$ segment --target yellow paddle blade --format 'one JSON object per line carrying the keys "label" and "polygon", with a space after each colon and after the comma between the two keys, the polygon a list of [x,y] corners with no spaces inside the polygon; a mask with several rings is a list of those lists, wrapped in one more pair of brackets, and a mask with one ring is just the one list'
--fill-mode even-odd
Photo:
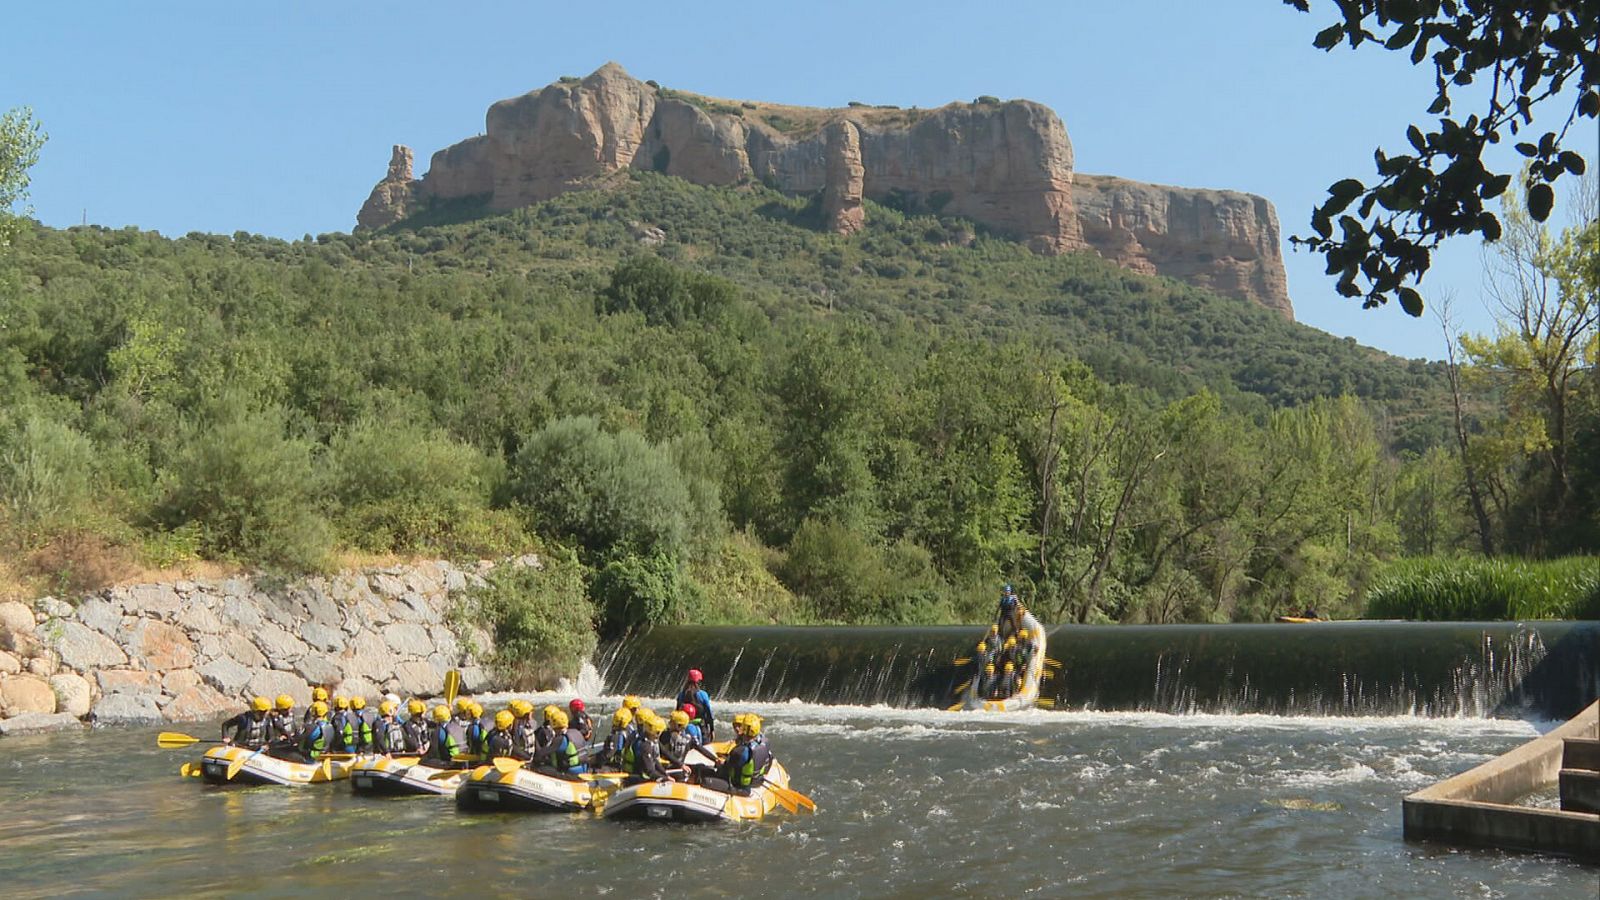
{"label": "yellow paddle blade", "polygon": [[332,760],[325,757],[320,760],[319,771],[324,781],[332,781]]}
{"label": "yellow paddle blade", "polygon": [[781,790],[775,788],[772,790],[776,803],[792,814],[798,814],[799,810],[799,806]]}
{"label": "yellow paddle blade", "polygon": [[958,702],[946,708],[946,712],[954,712],[962,710],[964,703]]}
{"label": "yellow paddle blade", "polygon": [[445,770],[433,773],[427,776],[427,780],[434,781],[440,781],[467,775],[467,770],[455,769],[457,770]]}
{"label": "yellow paddle blade", "polygon": [[493,765],[496,770],[502,774],[510,774],[524,767],[523,761],[509,757],[495,757],[493,760]]}
{"label": "yellow paddle blade", "polygon": [[459,670],[451,669],[446,674],[444,681],[444,693],[445,705],[452,706],[459,692],[461,681],[461,674]]}
{"label": "yellow paddle blade", "polygon": [[958,694],[964,693],[971,684],[971,679],[963,682],[954,689],[953,693]]}
{"label": "yellow paddle blade", "polygon": [[963,666],[968,664],[972,661],[970,657],[958,657],[953,662],[954,665],[959,666]]}
{"label": "yellow paddle blade", "polygon": [[163,732],[158,735],[157,740],[158,747],[165,749],[174,749],[186,747],[198,743],[201,739],[187,734],[171,732]]}
{"label": "yellow paddle blade", "polygon": [[251,758],[254,754],[245,755],[241,754],[230,761],[226,772],[226,780],[231,781],[242,769],[247,759]]}
{"label": "yellow paddle blade", "polygon": [[1044,662],[1044,665],[1051,668],[1062,668],[1062,663],[1054,659],[1046,658]]}
{"label": "yellow paddle blade", "polygon": [[1035,705],[1045,708],[1054,708],[1055,704],[1055,700],[1050,698],[1039,698],[1035,700]]}
{"label": "yellow paddle blade", "polygon": [[816,804],[807,796],[797,791],[787,788],[770,785],[781,802],[785,800],[799,807],[805,808],[809,812],[815,812]]}
{"label": "yellow paddle blade", "polygon": [[180,768],[179,772],[182,777],[202,777],[202,768],[198,763],[186,762]]}

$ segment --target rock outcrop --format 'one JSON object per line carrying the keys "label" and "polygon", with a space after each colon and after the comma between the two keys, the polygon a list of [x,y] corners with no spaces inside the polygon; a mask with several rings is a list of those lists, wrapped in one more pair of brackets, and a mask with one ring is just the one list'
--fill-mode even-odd
{"label": "rock outcrop", "polygon": [[1288,296],[1278,223],[1272,205],[1262,197],[1238,192],[1171,187],[1078,173],[1074,181],[1074,197],[1084,240],[1103,257],[1135,271],[1166,276],[1200,285],[1220,294],[1249,299],[1293,319],[1293,310]]}
{"label": "rock outcrop", "polygon": [[605,182],[606,177],[627,169],[655,171],[709,186],[759,182],[787,193],[819,195],[827,228],[846,235],[864,227],[864,197],[966,218],[1022,240],[1043,254],[1092,249],[1130,268],[1181,278],[1291,314],[1271,205],[1261,198],[1232,192],[1188,191],[1096,177],[1076,186],[1071,143],[1059,116],[1038,102],[988,98],[926,110],[860,106],[824,109],[722,100],[665,89],[635,79],[613,62],[580,80],[568,78],[528,94],[494,103],[486,116],[486,133],[437,152],[422,180],[411,180],[408,149],[397,147],[387,177],[376,186],[357,219],[362,228],[390,225],[426,201],[484,197],[491,209],[510,210]]}

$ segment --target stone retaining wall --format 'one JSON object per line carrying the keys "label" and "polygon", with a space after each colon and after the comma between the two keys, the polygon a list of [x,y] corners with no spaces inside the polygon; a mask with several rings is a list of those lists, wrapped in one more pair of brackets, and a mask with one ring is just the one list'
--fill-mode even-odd
{"label": "stone retaining wall", "polygon": [[[482,662],[492,650],[490,635],[474,626],[458,634],[446,620],[451,606],[495,565],[486,561],[466,570],[446,562],[366,569],[284,583],[261,576],[113,587],[81,598],[76,606],[53,597],[0,604],[0,734],[68,725],[85,720],[97,723],[174,722],[214,719],[243,708],[248,696],[288,694],[305,705],[315,684],[350,695],[428,696],[437,693],[447,670],[460,669],[465,691],[480,692],[498,687]],[[508,561],[513,566],[539,566],[537,556]]]}

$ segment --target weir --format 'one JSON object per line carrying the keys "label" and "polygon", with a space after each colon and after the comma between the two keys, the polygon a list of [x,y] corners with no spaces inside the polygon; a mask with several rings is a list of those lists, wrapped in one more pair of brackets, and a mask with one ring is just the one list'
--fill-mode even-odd
{"label": "weir", "polygon": [[[1044,691],[1060,710],[1340,716],[1523,717],[1567,719],[1600,696],[1600,622],[1466,623],[1355,622],[1300,624],[1128,626],[1058,626],[1048,632],[1048,655],[1065,665]],[[967,672],[951,661],[972,651],[982,626],[908,627],[657,627],[603,647],[597,665],[611,689],[658,696],[675,694],[688,667],[702,668],[716,700],[926,707],[944,705]]]}

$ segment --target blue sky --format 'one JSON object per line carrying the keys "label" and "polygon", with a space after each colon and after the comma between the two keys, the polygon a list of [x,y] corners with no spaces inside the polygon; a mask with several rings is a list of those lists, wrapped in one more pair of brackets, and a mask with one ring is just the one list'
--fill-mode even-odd
{"label": "blue sky", "polygon": [[[420,171],[433,151],[482,131],[487,105],[615,60],[639,78],[711,95],[833,107],[853,101],[930,107],[983,94],[1039,100],[1060,113],[1074,146],[1078,170],[1167,184],[1240,190],[1264,195],[1277,207],[1284,237],[1305,231],[1310,209],[1334,180],[1370,176],[1372,149],[1404,147],[1404,129],[1431,101],[1432,73],[1375,48],[1326,54],[1309,46],[1312,36],[1332,19],[1328,3],[1308,17],[1274,0],[964,3],[616,3],[602,5],[517,3],[30,4],[10,12],[0,46],[0,109],[30,104],[50,135],[31,188],[36,217],[50,225],[134,225],[168,234],[247,231],[287,237],[347,230],[397,142],[414,147]],[[1440,357],[1444,345],[1434,318],[1410,319],[1395,306],[1369,311],[1337,296],[1317,257],[1288,248],[1284,250],[1298,320],[1404,356]],[[1493,327],[1482,305],[1480,247],[1459,239],[1446,248],[1421,290],[1429,300],[1452,291],[1457,318],[1472,331]],[[1596,160],[1594,142],[1573,147]]]}

